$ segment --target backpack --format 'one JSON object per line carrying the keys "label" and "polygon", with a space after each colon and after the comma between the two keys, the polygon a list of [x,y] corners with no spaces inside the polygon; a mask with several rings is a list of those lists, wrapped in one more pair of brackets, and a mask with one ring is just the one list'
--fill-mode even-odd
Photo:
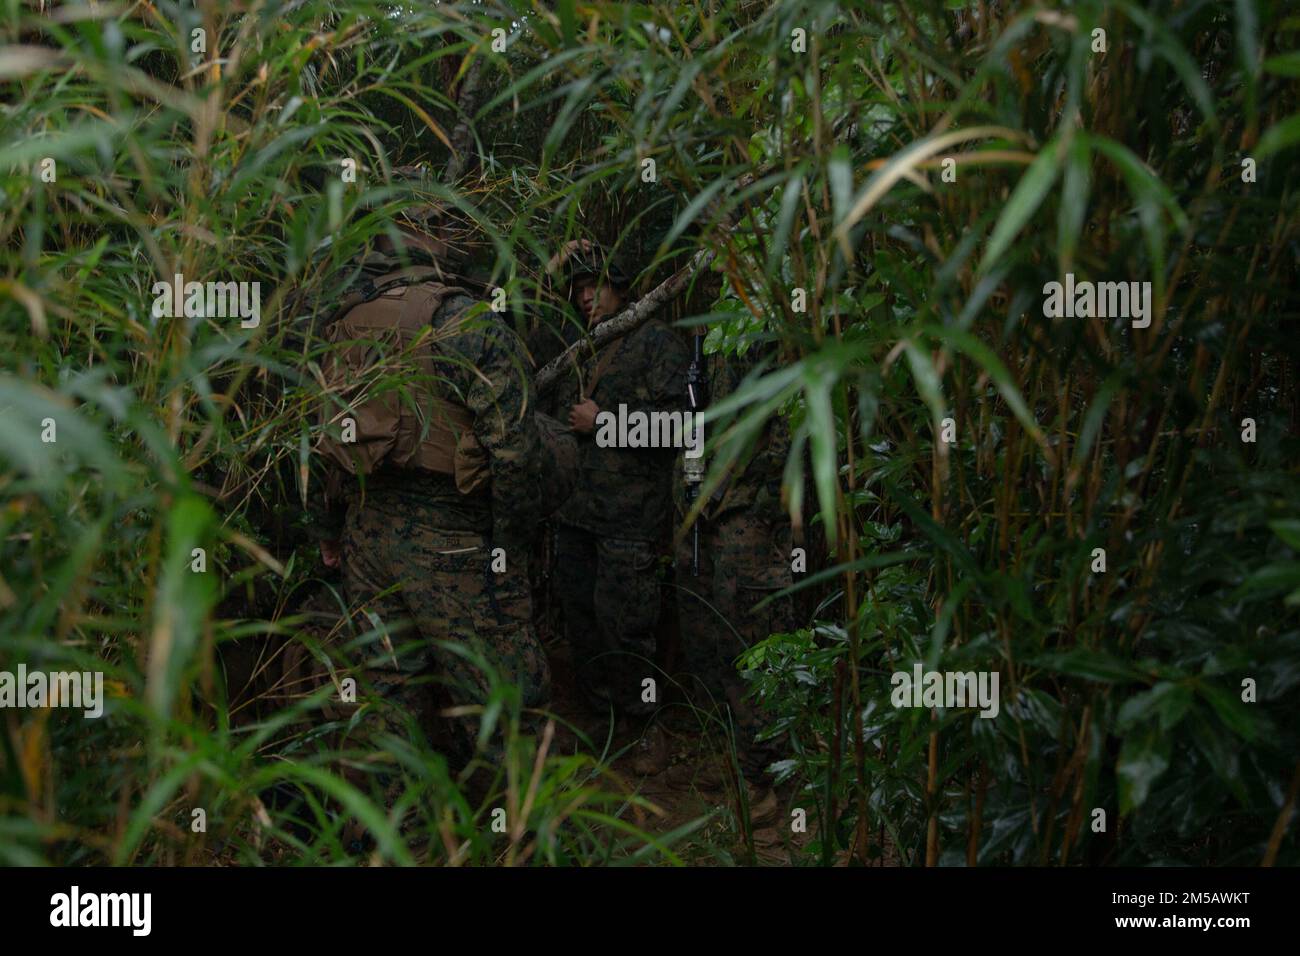
{"label": "backpack", "polygon": [[[411,267],[380,277],[368,291],[346,298],[324,336],[333,347],[322,367],[327,391],[334,396],[323,408],[321,451],[334,464],[350,475],[370,475],[384,466],[425,470],[454,476],[459,492],[468,495],[484,487],[490,479],[487,456],[473,434],[474,415],[468,408],[437,393],[433,317],[447,300],[466,291],[430,279],[437,271],[428,267]],[[404,382],[400,389],[386,385],[371,395],[380,377],[396,375]]]}

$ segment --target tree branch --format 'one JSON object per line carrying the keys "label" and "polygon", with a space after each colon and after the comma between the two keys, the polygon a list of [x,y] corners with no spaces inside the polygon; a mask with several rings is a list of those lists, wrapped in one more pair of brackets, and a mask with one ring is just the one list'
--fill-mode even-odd
{"label": "tree branch", "polygon": [[[535,379],[535,388],[540,395],[548,392],[556,383],[575,353],[585,344],[589,343],[596,349],[613,339],[640,326],[661,306],[682,292],[692,277],[710,265],[717,254],[711,249],[704,248],[696,252],[689,262],[658,286],[623,312],[597,326],[595,330],[572,345],[538,372]],[[759,173],[747,173],[737,179],[736,188],[741,191],[754,183]],[[735,215],[724,215],[720,225],[729,231],[735,228]],[[709,216],[720,206],[720,199],[716,198],[706,205],[705,215]]]}
{"label": "tree branch", "polygon": [[535,377],[535,388],[540,395],[554,387],[578,350],[589,343],[595,350],[611,340],[640,326],[664,304],[682,292],[692,277],[701,270],[707,268],[716,255],[712,249],[700,249],[689,262],[640,299],[616,316],[599,324],[592,333],[569,346],[565,351],[540,370]]}

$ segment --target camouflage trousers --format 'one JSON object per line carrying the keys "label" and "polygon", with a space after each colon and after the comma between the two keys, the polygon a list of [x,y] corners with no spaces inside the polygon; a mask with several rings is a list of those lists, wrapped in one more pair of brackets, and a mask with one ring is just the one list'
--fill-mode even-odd
{"label": "camouflage trousers", "polygon": [[657,569],[658,552],[653,543],[600,536],[563,523],[556,528],[555,588],[562,608],[565,636],[569,645],[580,691],[594,707],[603,708],[612,704],[617,714],[635,718],[653,715],[658,704],[643,700],[643,681],[649,677],[660,683],[654,664],[661,592]]}
{"label": "camouflage trousers", "polygon": [[677,602],[683,655],[692,679],[687,686],[697,706],[718,708],[724,716],[730,711],[743,773],[753,781],[778,755],[773,741],[759,743],[756,739],[765,722],[759,709],[746,695],[746,685],[736,665],[736,658],[749,647],[773,633],[789,630],[793,625],[792,605],[788,596],[754,611],[754,604],[792,583],[790,525],[781,518],[762,517],[749,510],[732,510],[716,520],[701,521],[699,577],[692,575],[692,536],[688,532],[676,551]]}
{"label": "camouflage trousers", "polygon": [[[439,693],[451,707],[484,707],[490,703],[493,671],[501,683],[517,687],[522,708],[541,708],[549,702],[550,678],[546,656],[533,628],[526,556],[522,552],[507,556],[506,571],[493,573],[491,547],[484,537],[474,532],[442,530],[436,527],[437,513],[378,493],[348,507],[343,540],[345,590],[356,612],[359,629],[368,635],[363,648],[365,675],[371,688],[389,704],[397,704],[429,731]],[[451,737],[459,759],[468,759],[476,749],[480,715],[462,713],[451,720]],[[500,758],[500,733],[493,734],[487,744],[489,760]],[[525,729],[534,730],[536,721],[525,720]]]}

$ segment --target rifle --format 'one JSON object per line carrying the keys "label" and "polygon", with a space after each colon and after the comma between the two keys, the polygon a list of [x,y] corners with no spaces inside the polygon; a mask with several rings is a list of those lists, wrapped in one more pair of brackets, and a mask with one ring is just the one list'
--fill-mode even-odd
{"label": "rifle", "polygon": [[[693,357],[687,373],[687,397],[693,421],[708,403],[708,381],[703,358],[703,331],[697,331],[694,337]],[[703,454],[693,458],[683,455],[683,469],[688,513],[698,499],[705,472]],[[700,538],[699,516],[693,521],[692,536],[692,575],[699,577]]]}

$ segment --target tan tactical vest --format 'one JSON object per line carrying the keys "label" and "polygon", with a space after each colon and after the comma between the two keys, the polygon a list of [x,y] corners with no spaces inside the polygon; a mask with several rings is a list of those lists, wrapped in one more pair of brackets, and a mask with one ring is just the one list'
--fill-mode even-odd
{"label": "tan tactical vest", "polygon": [[[432,317],[447,299],[465,291],[425,278],[436,271],[425,267],[412,267],[380,277],[368,298],[357,293],[344,302],[325,336],[333,347],[323,367],[327,391],[320,451],[350,475],[374,473],[381,465],[425,470],[454,476],[459,492],[468,495],[487,485],[490,477],[487,456],[473,434],[474,414],[461,403],[442,397],[436,377]],[[347,435],[350,418],[356,435]]]}

